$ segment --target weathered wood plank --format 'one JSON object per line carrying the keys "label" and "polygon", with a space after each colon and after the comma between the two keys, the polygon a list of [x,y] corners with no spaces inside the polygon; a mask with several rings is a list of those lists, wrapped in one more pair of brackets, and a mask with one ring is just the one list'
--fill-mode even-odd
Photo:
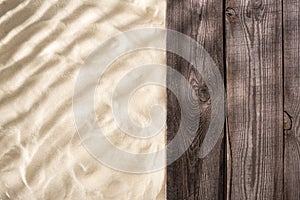
{"label": "weathered wood plank", "polygon": [[284,50],[284,103],[285,117],[284,115],[285,122],[284,126],[285,132],[284,177],[284,196],[286,200],[300,199],[300,189],[299,191],[300,183],[300,63],[300,12],[300,2],[293,0],[285,0],[283,6]]}
{"label": "weathered wood plank", "polygon": [[[197,92],[199,99],[199,108],[201,112],[200,125],[196,138],[186,153],[174,163],[167,167],[167,199],[223,199],[224,191],[224,139],[221,137],[212,152],[206,158],[202,159],[198,158],[199,150],[202,141],[209,126],[211,109],[209,94],[206,85],[199,74],[185,61],[178,56],[168,53],[167,56],[167,64],[177,70],[187,78]],[[178,31],[187,35],[198,41],[208,52],[219,67],[223,75],[223,30],[222,15],[223,5],[217,0],[193,0],[189,1],[175,0],[167,0],[167,28]],[[167,105],[167,137],[169,142],[173,138],[177,131],[180,120],[180,108],[175,97],[168,90]],[[176,84],[172,77],[167,76],[167,85]],[[168,37],[168,43],[173,45],[178,41],[173,41]],[[178,84],[177,86],[180,91],[187,90]]]}
{"label": "weathered wood plank", "polygon": [[282,9],[281,0],[266,1],[262,0],[226,0],[226,48],[227,94],[228,109],[227,113],[228,131],[228,139],[227,143],[229,147],[230,159],[227,163],[228,172],[227,176],[231,187],[227,190],[229,199],[283,199],[283,107],[282,52]]}

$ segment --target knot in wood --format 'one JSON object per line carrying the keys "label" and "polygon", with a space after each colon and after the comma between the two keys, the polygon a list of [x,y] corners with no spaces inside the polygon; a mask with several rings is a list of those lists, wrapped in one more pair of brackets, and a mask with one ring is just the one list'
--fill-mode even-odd
{"label": "knot in wood", "polygon": [[264,18],[266,14],[265,10],[265,6],[263,2],[260,0],[256,0],[258,1],[254,1],[248,9],[247,7],[247,17],[252,18],[253,18],[257,21],[262,21]]}
{"label": "knot in wood", "polygon": [[261,0],[257,0],[253,2],[252,7],[254,9],[258,9],[256,10],[261,9],[263,8],[263,4]]}
{"label": "knot in wood", "polygon": [[229,7],[225,9],[227,10],[225,12],[226,16],[230,17],[234,17],[236,14],[235,10],[233,8]]}
{"label": "knot in wood", "polygon": [[199,98],[201,102],[205,102],[209,101],[210,97],[209,91],[207,86],[205,85],[203,86],[201,86],[198,91]]}
{"label": "knot in wood", "polygon": [[284,130],[291,130],[292,128],[292,118],[285,110],[284,112]]}

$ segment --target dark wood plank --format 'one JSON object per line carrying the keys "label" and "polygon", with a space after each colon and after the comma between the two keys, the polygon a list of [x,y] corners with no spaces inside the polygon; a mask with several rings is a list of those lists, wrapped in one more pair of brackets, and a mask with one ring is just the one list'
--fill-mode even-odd
{"label": "dark wood plank", "polygon": [[300,189],[299,191],[300,183],[300,63],[300,22],[300,2],[293,0],[284,0],[283,10],[284,34],[284,103],[285,117],[284,115],[285,122],[284,126],[285,132],[284,177],[284,194],[286,200],[300,199]]}
{"label": "dark wood plank", "polygon": [[[195,139],[192,144],[182,157],[172,164],[167,167],[167,200],[176,199],[223,199],[224,191],[224,155],[224,140],[221,136],[212,152],[204,159],[199,159],[199,149],[209,125],[210,121],[211,105],[207,87],[200,75],[196,73],[194,68],[178,56],[168,53],[167,56],[167,64],[177,70],[187,78],[197,92],[199,99],[199,108],[201,112],[200,122],[200,126]],[[217,0],[167,0],[167,28],[186,34],[199,42],[206,50],[210,54],[223,75],[223,58],[224,54],[223,49],[223,31],[222,14],[223,6],[221,2]],[[175,97],[168,90],[167,105],[167,135],[168,141],[172,140],[177,131],[180,120],[180,109]],[[176,81],[171,76],[167,76],[167,85],[176,84]],[[183,85],[177,84],[178,90],[183,91],[187,89],[181,87]],[[173,45],[178,41],[171,41],[168,38],[168,43]]]}
{"label": "dark wood plank", "polygon": [[227,95],[228,109],[227,113],[228,131],[228,139],[227,143],[229,147],[230,159],[227,163],[228,172],[227,176],[231,187],[227,190],[229,199],[283,199],[283,111],[282,48],[282,4],[281,0],[264,1],[265,0],[226,0],[226,53]]}

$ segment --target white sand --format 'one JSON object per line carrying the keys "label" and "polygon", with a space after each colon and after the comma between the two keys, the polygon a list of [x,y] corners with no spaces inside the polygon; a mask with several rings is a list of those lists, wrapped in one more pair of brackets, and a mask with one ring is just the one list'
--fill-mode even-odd
{"label": "white sand", "polygon": [[[89,155],[86,150],[81,144],[73,121],[72,100],[73,90],[76,74],[87,56],[103,41],[123,31],[143,27],[164,27],[165,15],[165,1],[159,0],[129,0],[125,1],[107,0],[49,0],[45,1],[33,0],[0,0],[0,199],[114,199],[118,200],[165,199],[165,170],[149,174],[135,175],[116,171],[101,164]],[[165,53],[156,51],[143,50],[122,57],[110,67],[101,81],[95,95],[96,111],[100,125],[107,136],[113,144],[126,151],[137,153],[143,153],[152,152],[164,147],[165,141],[165,129],[158,135],[149,140],[141,140],[132,138],[119,131],[113,121],[110,100],[113,89],[119,79],[132,69],[139,65],[152,63],[165,64]],[[165,108],[165,89],[157,86],[147,86],[139,90],[133,97],[129,108],[133,121],[140,125],[145,126],[150,123],[149,110],[152,104],[159,104]]]}

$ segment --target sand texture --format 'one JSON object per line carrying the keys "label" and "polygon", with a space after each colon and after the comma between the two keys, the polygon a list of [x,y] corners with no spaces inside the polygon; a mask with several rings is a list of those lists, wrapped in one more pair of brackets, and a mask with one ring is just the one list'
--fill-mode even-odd
{"label": "sand texture", "polygon": [[[100,163],[91,156],[82,145],[76,130],[73,117],[72,98],[76,75],[90,53],[106,40],[115,35],[134,28],[149,27],[165,27],[165,2],[161,0],[129,0],[125,1],[107,0],[0,0],[0,199],[26,200],[39,199],[49,199],[53,200],[68,199],[91,199],[142,200],[165,199],[165,170],[147,174],[131,174],[114,170]],[[150,63],[165,64],[165,53],[151,50],[144,50],[125,55],[111,65],[99,82],[95,95],[95,109],[99,124],[111,142],[125,151],[136,153],[143,153],[152,152],[164,147],[165,137],[165,128],[158,135],[148,140],[135,139],[126,135],[116,127],[113,118],[110,102],[114,87],[120,78],[136,66]],[[129,107],[132,119],[139,125],[144,126],[151,122],[148,109],[155,103],[165,107],[166,96],[165,89],[158,86],[147,86],[137,91],[133,96]]]}

